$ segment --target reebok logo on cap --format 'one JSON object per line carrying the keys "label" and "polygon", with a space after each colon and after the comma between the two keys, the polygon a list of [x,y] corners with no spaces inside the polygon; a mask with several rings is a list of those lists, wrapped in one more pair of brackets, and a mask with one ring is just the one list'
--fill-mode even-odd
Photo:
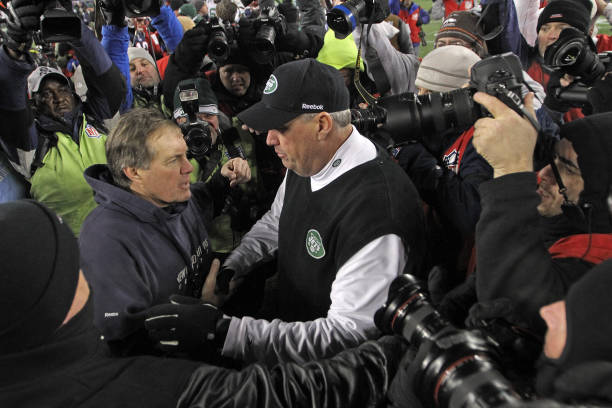
{"label": "reebok logo on cap", "polygon": [[302,109],[313,110],[324,110],[324,106],[323,105],[309,104],[303,103],[302,105]]}
{"label": "reebok logo on cap", "polygon": [[331,113],[348,109],[350,104],[349,93],[342,76],[337,69],[310,58],[285,63],[277,67],[267,81],[260,101],[247,109],[238,114],[238,118],[249,127],[261,131],[279,129],[284,125],[302,114],[326,111]]}

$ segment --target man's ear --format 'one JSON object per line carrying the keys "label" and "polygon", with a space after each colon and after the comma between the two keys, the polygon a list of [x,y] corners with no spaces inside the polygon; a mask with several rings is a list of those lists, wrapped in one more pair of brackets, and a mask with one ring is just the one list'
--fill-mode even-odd
{"label": "man's ear", "polygon": [[331,116],[328,112],[322,112],[317,116],[318,122],[318,127],[317,140],[322,140],[327,138],[333,127],[333,120]]}
{"label": "man's ear", "polygon": [[126,167],[122,169],[122,170],[126,177],[133,183],[141,180],[141,176],[139,172],[139,169],[135,167]]}

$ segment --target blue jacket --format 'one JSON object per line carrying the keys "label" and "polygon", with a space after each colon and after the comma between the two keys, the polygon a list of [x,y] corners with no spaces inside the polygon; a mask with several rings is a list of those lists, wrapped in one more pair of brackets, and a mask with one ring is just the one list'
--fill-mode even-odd
{"label": "blue jacket", "polygon": [[212,260],[206,225],[212,217],[212,203],[202,182],[192,185],[192,198],[187,202],[163,209],[114,184],[107,165],[94,165],[85,170],[85,178],[95,192],[95,200],[99,205],[90,214],[84,222],[79,240],[81,255],[81,267],[94,293],[94,322],[108,340],[122,339],[142,328],[143,320],[140,312],[154,305],[167,302],[170,295],[176,293],[198,297]]}
{"label": "blue jacket", "polygon": [[[133,100],[133,96],[130,78],[130,69],[127,51],[130,41],[129,35],[127,27],[120,27],[112,25],[104,25],[102,28],[102,37],[101,44],[111,59],[117,66],[126,79],[127,85],[127,93],[123,104],[122,104],[120,112],[123,113],[132,108]],[[175,48],[181,40],[183,35],[183,29],[180,23],[169,6],[163,6],[160,10],[160,14],[151,19],[151,23],[159,33],[170,53],[174,52]]]}

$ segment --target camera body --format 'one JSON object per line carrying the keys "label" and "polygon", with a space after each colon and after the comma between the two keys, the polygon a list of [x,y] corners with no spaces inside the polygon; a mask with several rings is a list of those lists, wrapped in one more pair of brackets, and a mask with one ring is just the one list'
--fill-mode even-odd
{"label": "camera body", "polygon": [[213,61],[218,64],[227,60],[233,47],[237,47],[237,34],[235,28],[230,24],[225,24],[217,17],[213,15],[206,24],[210,30],[210,38],[208,46],[208,54]]}
{"label": "camera body", "polygon": [[188,158],[194,158],[197,160],[202,160],[212,148],[212,138],[210,125],[205,121],[199,119],[196,114],[199,106],[198,97],[198,92],[194,84],[190,85],[179,85],[179,96],[181,103],[181,107],[188,117],[188,121],[180,125],[181,130],[188,148],[187,154]]}
{"label": "camera body", "polygon": [[250,55],[254,58],[255,62],[261,64],[265,64],[270,62],[274,56],[276,40],[284,36],[287,30],[284,17],[275,6],[264,6],[261,10],[258,16],[251,20],[256,33],[253,42],[255,49]]}
{"label": "camera body", "polygon": [[574,27],[567,27],[560,34],[558,39],[547,48],[544,56],[545,64],[552,69],[575,77],[576,81],[567,87],[559,87],[554,90],[555,97],[569,103],[575,107],[583,107],[588,104],[587,97],[588,88],[598,79],[602,77],[604,73],[612,70],[612,52],[597,54],[595,45],[590,37]]}
{"label": "camera body", "polygon": [[472,66],[469,86],[444,93],[431,93],[419,96],[409,93],[380,98],[371,106],[366,109],[351,109],[352,122],[358,130],[365,133],[380,130],[387,132],[395,144],[399,144],[414,141],[428,141],[429,146],[438,146],[443,142],[439,139],[445,130],[452,129],[459,131],[467,130],[479,118],[489,115],[485,109],[473,101],[473,95],[478,91],[485,92],[501,100],[520,114],[522,107],[521,89],[523,80],[522,68],[518,57],[510,52],[489,57],[480,61]]}
{"label": "camera body", "polygon": [[327,25],[334,31],[336,38],[342,39],[347,37],[359,24],[373,23],[381,23],[390,14],[390,10],[388,2],[384,0],[348,0],[334,7],[327,13]]}

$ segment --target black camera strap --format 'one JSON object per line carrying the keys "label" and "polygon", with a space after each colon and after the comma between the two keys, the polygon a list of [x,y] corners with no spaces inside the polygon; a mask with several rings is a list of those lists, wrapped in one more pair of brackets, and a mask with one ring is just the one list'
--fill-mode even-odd
{"label": "black camera strap", "polygon": [[[356,62],[353,80],[355,87],[365,102],[369,105],[375,104],[376,100],[363,86],[360,82],[360,71],[361,57],[364,33],[363,24],[362,26]],[[368,67],[375,79],[376,89],[382,94],[391,88],[390,86],[383,68],[378,59],[374,62],[371,61]],[[369,19],[366,35],[368,38],[373,22],[373,12]]]}

